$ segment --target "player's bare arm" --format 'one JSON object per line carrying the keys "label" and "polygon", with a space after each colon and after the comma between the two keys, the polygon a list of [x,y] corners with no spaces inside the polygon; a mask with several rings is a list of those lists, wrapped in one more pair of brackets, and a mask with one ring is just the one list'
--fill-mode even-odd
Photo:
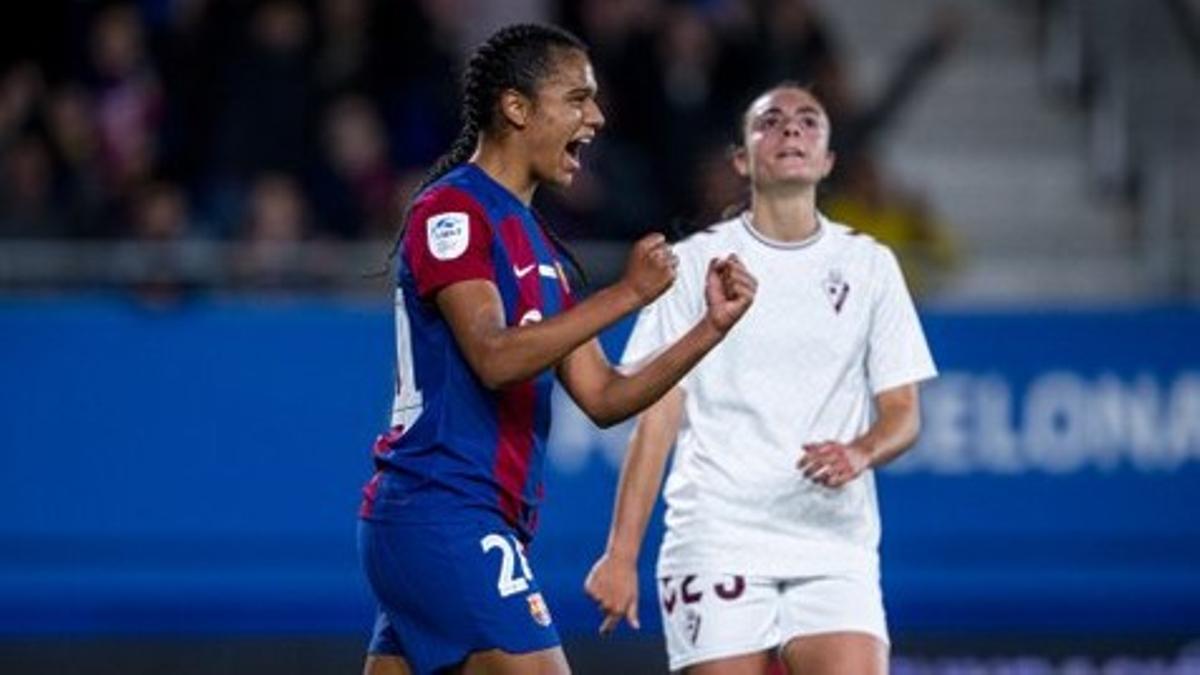
{"label": "player's bare arm", "polygon": [[635,629],[640,628],[638,613],[638,583],[637,562],[645,531],[663,477],[667,457],[680,428],[685,393],[676,386],[640,415],[622,465],[607,546],[604,553],[593,566],[585,582],[585,590],[598,605],[604,615],[600,628],[601,633],[612,632],[623,618]]}
{"label": "player's bare arm", "polygon": [[881,466],[897,458],[914,443],[919,433],[920,422],[919,390],[917,384],[911,383],[883,391],[874,397],[878,418],[867,432],[849,444],[827,441],[805,444],[797,468],[815,482],[833,488],[838,488],[856,478],[866,469]]}
{"label": "player's bare arm", "polygon": [[609,364],[596,340],[590,341],[567,356],[558,369],[559,378],[570,395],[596,425],[603,427],[611,426],[643,410],[659,399],[685,375],[707,353],[719,343],[751,305],[758,283],[735,255],[723,260],[711,260],[707,274],[705,293],[707,308],[705,316],[677,341],[633,372],[622,372]]}
{"label": "player's bare arm", "polygon": [[631,252],[625,273],[618,282],[594,294],[570,310],[544,321],[518,326],[506,326],[502,299],[494,282],[483,280],[469,280],[450,285],[436,295],[436,304],[450,327],[461,350],[474,371],[487,388],[497,389],[528,379],[557,363],[608,325],[657,298],[674,282],[677,262],[661,234],[652,234],[637,242]]}

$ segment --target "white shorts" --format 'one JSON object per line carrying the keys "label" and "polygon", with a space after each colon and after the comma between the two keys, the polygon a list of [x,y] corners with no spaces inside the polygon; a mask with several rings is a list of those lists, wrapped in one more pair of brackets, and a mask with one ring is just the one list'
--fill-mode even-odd
{"label": "white shorts", "polygon": [[712,574],[662,577],[657,581],[670,667],[672,672],[702,662],[758,652],[779,647],[796,637],[833,632],[858,632],[870,634],[889,644],[880,586],[876,576],[822,576],[785,579]]}

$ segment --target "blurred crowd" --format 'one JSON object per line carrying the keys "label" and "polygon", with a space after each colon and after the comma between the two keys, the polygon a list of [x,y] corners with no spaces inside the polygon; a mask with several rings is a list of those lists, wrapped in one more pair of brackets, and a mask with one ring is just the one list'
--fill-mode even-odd
{"label": "blurred crowd", "polygon": [[812,85],[830,111],[839,163],[822,197],[828,214],[874,234],[897,248],[919,291],[924,267],[944,268],[954,260],[949,239],[918,194],[896,187],[871,152],[890,121],[948,51],[960,29],[953,14],[937,14],[896,61],[879,92],[860,97],[848,80],[850,68],[826,17],[808,0],[253,0],[49,0],[18,8],[21,19],[4,21],[0,92],[0,238],[242,241],[254,245],[303,241],[385,239],[394,234],[400,209],[428,165],[445,149],[458,130],[457,75],[468,52],[495,27],[512,19],[556,22],[578,33],[591,47],[609,127],[584,158],[588,170],[570,191],[543,191],[539,205],[567,238],[628,240],[653,229],[671,229],[677,235],[711,222],[742,200],[744,189],[728,164],[729,146],[737,137],[739,115],[754,94],[784,79]]}

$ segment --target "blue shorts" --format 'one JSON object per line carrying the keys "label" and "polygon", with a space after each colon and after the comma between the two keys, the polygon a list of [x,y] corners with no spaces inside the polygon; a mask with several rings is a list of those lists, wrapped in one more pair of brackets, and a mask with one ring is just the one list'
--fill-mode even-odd
{"label": "blue shorts", "polygon": [[561,641],[514,531],[499,518],[481,514],[477,521],[446,523],[401,523],[360,520],[359,526],[359,549],[366,576],[380,607],[368,653],[402,656],[418,675],[459,664],[472,652],[497,649],[510,653],[524,653],[556,647]]}

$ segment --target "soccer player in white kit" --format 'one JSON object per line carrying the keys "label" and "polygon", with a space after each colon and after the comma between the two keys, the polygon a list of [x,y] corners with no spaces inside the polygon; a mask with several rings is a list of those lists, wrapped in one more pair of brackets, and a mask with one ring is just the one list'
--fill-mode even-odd
{"label": "soccer player in white kit", "polygon": [[704,312],[700,290],[709,258],[735,253],[760,281],[755,305],[707,359],[639,418],[622,470],[607,549],[589,574],[585,587],[606,615],[600,630],[609,631],[623,618],[637,628],[637,556],[671,445],[676,453],[665,487],[667,528],[657,564],[658,590],[671,670],[699,675],[765,673],[777,648],[790,673],[886,674],[889,642],[879,580],[878,546],[880,527],[872,469],[897,457],[915,441],[919,427],[918,383],[937,373],[895,256],[886,246],[816,212],[816,186],[833,168],[829,120],[820,102],[805,88],[785,83],[762,94],[746,111],[732,163],[751,185],[750,209],[676,244],[679,265],[676,285],[639,316],[623,360],[636,363],[667,344]]}

